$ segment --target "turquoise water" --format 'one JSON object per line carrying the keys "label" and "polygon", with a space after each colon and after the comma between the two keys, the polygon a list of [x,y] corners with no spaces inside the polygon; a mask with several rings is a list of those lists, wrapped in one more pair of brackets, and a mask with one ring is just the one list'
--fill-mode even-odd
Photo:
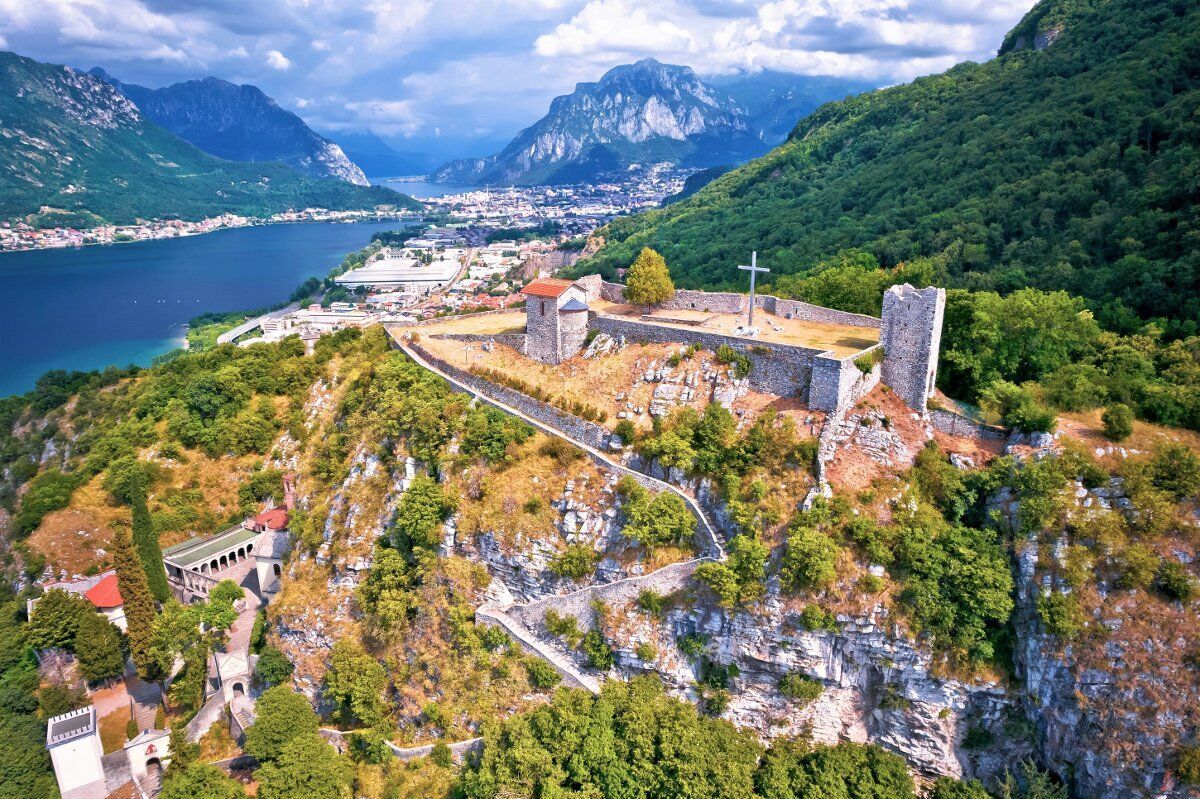
{"label": "turquoise water", "polygon": [[469,185],[433,183],[425,181],[395,181],[384,178],[368,178],[373,185],[382,185],[397,191],[419,199],[425,199],[468,191],[478,187]]}
{"label": "turquoise water", "polygon": [[249,227],[178,239],[127,244],[0,254],[0,396],[31,390],[39,374],[51,369],[92,370],[110,365],[149,364],[154,357],[182,345],[187,320],[205,311],[230,311],[268,306],[284,301],[306,277],[324,277],[349,251],[363,247],[375,231],[402,228],[403,222],[347,224],[319,223]]}

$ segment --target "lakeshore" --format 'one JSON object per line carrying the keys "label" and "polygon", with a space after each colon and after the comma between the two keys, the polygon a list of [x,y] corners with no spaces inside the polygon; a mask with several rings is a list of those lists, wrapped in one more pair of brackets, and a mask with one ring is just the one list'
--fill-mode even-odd
{"label": "lakeshore", "polygon": [[55,248],[11,253],[0,259],[0,288],[6,299],[6,312],[0,315],[0,396],[28,391],[42,373],[50,369],[87,370],[113,365],[147,365],[157,356],[181,346],[187,321],[199,313],[269,306],[279,302],[308,277],[324,277],[348,252],[363,247],[375,231],[396,229],[398,222],[275,224],[221,229],[216,234],[139,242],[120,247]]}

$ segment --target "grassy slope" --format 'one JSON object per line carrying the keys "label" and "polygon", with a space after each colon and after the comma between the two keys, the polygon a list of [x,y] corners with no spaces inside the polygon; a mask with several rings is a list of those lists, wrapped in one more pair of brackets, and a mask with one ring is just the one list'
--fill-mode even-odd
{"label": "grassy slope", "polygon": [[681,285],[728,286],[737,282],[732,266],[754,249],[775,274],[801,271],[847,248],[860,247],[875,253],[884,265],[949,250],[951,275],[958,286],[1007,290],[1025,285],[1065,289],[1100,302],[1118,296],[1143,315],[1193,316],[1200,312],[1200,258],[1190,244],[1200,233],[1196,220],[1197,106],[1200,101],[1200,7],[1180,0],[1096,0],[1041,3],[1014,31],[1005,47],[1014,48],[1017,33],[1063,26],[1061,37],[1045,51],[1014,50],[984,64],[963,64],[943,74],[827,105],[800,123],[784,146],[718,179],[685,203],[612,223],[606,231],[607,246],[578,268],[606,271],[629,264],[643,245],[662,251]]}
{"label": "grassy slope", "polygon": [[42,206],[88,212],[114,223],[129,223],[140,217],[197,219],[225,212],[259,215],[312,206],[343,209],[392,205],[400,207],[420,207],[413,199],[382,187],[360,187],[340,181],[309,179],[281,163],[238,163],[211,157],[144,118],[110,86],[91,76],[7,53],[0,53],[0,178],[0,218],[15,218],[38,212]]}

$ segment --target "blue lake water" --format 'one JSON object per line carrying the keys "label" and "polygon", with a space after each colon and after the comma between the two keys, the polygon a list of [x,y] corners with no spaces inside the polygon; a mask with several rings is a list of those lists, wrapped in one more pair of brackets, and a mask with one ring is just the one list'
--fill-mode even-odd
{"label": "blue lake water", "polygon": [[384,186],[418,199],[425,199],[460,193],[478,188],[472,185],[435,183],[422,180],[394,180],[386,178],[369,177],[368,179],[372,184]]}
{"label": "blue lake water", "polygon": [[95,370],[109,365],[148,364],[154,357],[181,345],[187,320],[203,312],[250,309],[272,305],[285,300],[299,283],[312,276],[323,277],[350,251],[363,247],[375,231],[402,228],[403,222],[351,224],[313,223],[242,228],[171,240],[0,254],[0,396],[31,390],[39,374],[51,369]]}

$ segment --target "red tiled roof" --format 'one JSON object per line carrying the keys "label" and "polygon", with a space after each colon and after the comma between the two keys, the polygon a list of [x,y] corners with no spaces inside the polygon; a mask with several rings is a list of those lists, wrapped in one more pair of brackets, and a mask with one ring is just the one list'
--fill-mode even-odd
{"label": "red tiled roof", "polygon": [[265,528],[271,530],[282,530],[287,528],[289,523],[289,515],[285,508],[273,508],[256,516],[254,521],[261,525]]}
{"label": "red tiled roof", "polygon": [[89,600],[94,606],[100,609],[108,609],[122,606],[123,600],[118,587],[118,582],[116,574],[109,574],[84,594],[85,598]]}
{"label": "red tiled roof", "polygon": [[541,278],[533,281],[522,289],[521,293],[533,296],[553,298],[557,298],[574,285],[573,281],[550,278]]}

